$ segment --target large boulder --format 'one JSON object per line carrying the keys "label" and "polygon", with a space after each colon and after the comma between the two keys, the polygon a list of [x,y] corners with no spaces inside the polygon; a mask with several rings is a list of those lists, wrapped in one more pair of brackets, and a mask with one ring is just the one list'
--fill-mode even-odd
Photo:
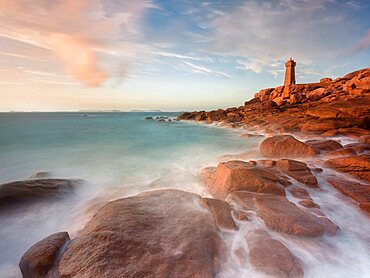
{"label": "large boulder", "polygon": [[286,174],[292,177],[298,181],[308,186],[315,187],[317,187],[317,180],[315,176],[313,175],[311,171],[305,163],[299,161],[288,159],[279,159],[276,164],[276,168]]}
{"label": "large boulder", "polygon": [[352,156],[344,157],[333,158],[326,161],[325,165],[336,170],[337,171],[346,173],[351,175],[357,178],[370,182],[370,155],[365,154],[361,155],[356,155]]}
{"label": "large boulder", "polygon": [[211,213],[199,205],[200,196],[186,192],[170,189],[147,192],[134,196],[113,201],[101,208],[80,233],[77,238],[72,241],[61,257],[58,268],[61,277],[98,277],[102,278],[119,277],[214,277],[220,264],[223,245]]}
{"label": "large boulder", "polygon": [[60,198],[65,194],[73,192],[73,187],[81,181],[79,180],[55,179],[35,179],[33,180],[17,181],[1,185],[0,186],[0,210],[15,205],[23,204],[43,200],[49,200],[53,198]]}
{"label": "large boulder", "polygon": [[206,168],[201,171],[201,179],[211,194],[217,198],[223,199],[231,192],[239,190],[243,190],[251,192],[285,195],[285,190],[283,185],[287,182],[279,176],[277,172],[270,168],[254,165],[256,164],[235,160],[220,163],[216,168]]}
{"label": "large boulder", "polygon": [[33,278],[50,277],[54,277],[53,272],[53,266],[55,265],[57,257],[59,256],[61,251],[70,240],[70,238],[67,232],[60,232],[51,235],[40,241],[28,249],[22,257],[20,261],[19,266],[24,278]]}
{"label": "large boulder", "polygon": [[269,237],[266,232],[259,230],[246,235],[249,252],[248,260],[252,267],[273,277],[291,278],[296,277],[303,277],[304,275],[303,269],[299,262],[292,254],[286,246],[279,241]]}
{"label": "large boulder", "polygon": [[276,136],[270,137],[266,139],[262,142],[260,146],[260,150],[261,154],[267,157],[285,158],[306,157],[313,157],[319,152],[311,146],[300,141],[290,135],[278,135]]}
{"label": "large boulder", "polygon": [[228,199],[240,205],[246,209],[256,211],[257,215],[263,220],[267,227],[273,230],[284,233],[289,234],[304,236],[314,237],[322,235],[324,232],[331,235],[336,233],[338,227],[325,217],[319,217],[313,214],[306,212],[287,200],[285,196],[281,196],[265,194],[258,194],[240,191],[236,191],[229,195]]}

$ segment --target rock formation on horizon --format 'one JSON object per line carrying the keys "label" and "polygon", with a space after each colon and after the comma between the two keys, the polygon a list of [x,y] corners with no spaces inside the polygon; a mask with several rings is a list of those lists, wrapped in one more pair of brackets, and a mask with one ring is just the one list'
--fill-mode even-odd
{"label": "rock formation on horizon", "polygon": [[[318,82],[314,83],[285,85],[261,90],[255,94],[253,99],[246,101],[243,106],[207,111],[186,112],[180,115],[177,119],[201,121],[207,123],[216,122],[233,127],[240,127],[256,129],[264,133],[273,134],[297,132],[323,134],[330,136],[337,135],[342,135],[358,137],[370,134],[368,130],[370,126],[370,68],[365,68],[335,79],[323,78]],[[287,70],[288,73],[293,71]]]}

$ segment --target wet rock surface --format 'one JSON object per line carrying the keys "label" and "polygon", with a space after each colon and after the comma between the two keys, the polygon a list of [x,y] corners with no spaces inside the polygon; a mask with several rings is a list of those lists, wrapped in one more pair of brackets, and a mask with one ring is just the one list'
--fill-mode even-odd
{"label": "wet rock surface", "polygon": [[263,220],[267,227],[272,230],[288,234],[312,237],[320,236],[325,233],[332,234],[336,232],[338,227],[328,219],[324,217],[318,217],[299,208],[295,205],[287,200],[284,196],[280,196],[264,194],[257,194],[240,191],[232,193],[229,197],[231,200],[241,205],[246,209],[256,211],[258,216]]}
{"label": "wet rock surface", "polygon": [[200,277],[213,277],[217,271],[223,243],[218,233],[218,229],[214,222],[212,214],[200,206],[198,195],[177,190],[159,190],[145,193],[111,202],[104,206],[88,223],[77,238],[72,241],[62,256],[58,266],[61,277]]}

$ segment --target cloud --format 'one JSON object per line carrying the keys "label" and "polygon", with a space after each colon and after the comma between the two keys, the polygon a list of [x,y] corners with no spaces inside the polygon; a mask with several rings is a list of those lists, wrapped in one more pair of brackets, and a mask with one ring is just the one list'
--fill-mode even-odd
{"label": "cloud", "polygon": [[54,47],[54,49],[60,58],[65,64],[67,69],[67,72],[73,76],[77,80],[85,82],[88,86],[98,86],[106,79],[107,75],[104,71],[97,66],[96,57],[88,41],[76,36],[61,34],[56,33],[51,35],[51,41]]}
{"label": "cloud", "polygon": [[152,54],[164,57],[180,59],[181,60],[191,60],[198,61],[213,62],[213,59],[209,57],[201,57],[186,55],[175,53],[164,51],[155,51],[157,52],[153,52]]}
{"label": "cloud", "polygon": [[[250,70],[257,72],[269,71],[269,64],[284,61],[290,57],[306,65],[314,63],[319,64],[325,61],[335,60],[344,50],[352,47],[352,38],[356,35],[353,27],[353,23],[350,19],[351,5],[342,4],[341,2],[332,0],[317,0],[307,1],[303,0],[265,1],[246,1],[234,8],[226,11],[211,21],[212,31],[212,38],[208,47],[215,54],[239,58],[239,69]],[[368,44],[366,39],[362,45]]]}
{"label": "cloud", "polygon": [[[150,8],[158,8],[149,0],[128,0],[120,2],[111,0],[65,0],[61,1],[53,0],[39,0],[35,1],[23,0],[0,0],[0,36],[9,40],[21,42],[26,45],[43,49],[45,57],[49,58],[51,63],[57,65],[48,52],[54,53],[57,58],[63,63],[66,70],[73,78],[90,86],[98,86],[108,77],[117,73],[117,68],[129,68],[130,58],[134,56],[144,48],[139,46],[139,21],[144,10]],[[103,67],[107,55],[116,57]]]}
{"label": "cloud", "polygon": [[362,51],[370,48],[370,28],[365,35],[357,42],[354,48],[354,51]]}
{"label": "cloud", "polygon": [[220,76],[231,80],[232,76],[224,72],[219,71],[208,68],[204,66],[198,65],[196,65],[192,63],[184,61],[181,61],[190,68],[193,73],[198,73],[208,75],[213,75]]}
{"label": "cloud", "polygon": [[236,69],[243,70],[250,70],[256,73],[260,73],[262,70],[263,66],[263,62],[259,61],[253,61],[247,60],[249,61],[243,61],[239,59],[236,60],[237,64],[241,65],[236,67],[238,68]]}

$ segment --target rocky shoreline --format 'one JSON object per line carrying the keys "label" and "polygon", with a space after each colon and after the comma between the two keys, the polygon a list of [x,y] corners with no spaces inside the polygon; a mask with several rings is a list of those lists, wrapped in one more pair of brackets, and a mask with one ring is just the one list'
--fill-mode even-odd
{"label": "rocky shoreline", "polygon": [[[351,200],[351,206],[358,206],[358,211],[368,222],[370,215],[370,69],[364,69],[333,80],[326,78],[319,83],[284,86],[262,90],[243,106],[235,108],[183,113],[177,119],[213,123],[245,130],[244,137],[257,137],[262,140],[256,157],[247,153],[225,157],[216,167],[208,167],[200,171],[200,182],[211,198],[179,190],[165,189],[146,192],[133,196],[112,201],[102,206],[75,238],[71,239],[66,232],[56,233],[35,244],[23,256],[19,265],[24,277],[216,277],[230,262],[230,256],[239,265],[273,277],[304,277],[308,264],[303,256],[299,256],[286,242],[290,240],[307,240],[308,247],[315,239],[336,238],[343,228],[323,212],[313,195],[320,195],[324,186],[329,185],[343,195],[343,203]],[[231,248],[223,238],[236,233],[243,233],[240,245],[247,248]]]}

